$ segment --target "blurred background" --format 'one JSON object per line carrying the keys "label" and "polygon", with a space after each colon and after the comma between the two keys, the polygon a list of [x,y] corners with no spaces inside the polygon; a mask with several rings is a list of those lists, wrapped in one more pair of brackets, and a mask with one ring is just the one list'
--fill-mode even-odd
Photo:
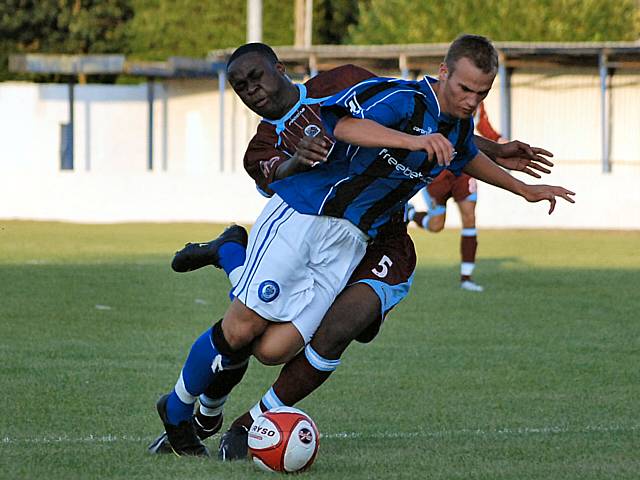
{"label": "blurred background", "polygon": [[[640,27],[640,1],[636,0],[420,0],[204,0],[5,0],[0,3],[0,218],[104,223],[135,221],[253,222],[264,202],[241,167],[244,150],[259,120],[238,101],[225,80],[224,63],[235,47],[247,41],[262,41],[273,46],[293,78],[299,80],[344,63],[356,63],[383,75],[413,78],[436,73],[449,42],[462,33],[484,34],[493,40],[501,53],[501,69],[485,105],[492,125],[505,138],[521,140],[554,151],[556,167],[545,183],[560,184],[577,192],[576,206],[563,205],[549,218],[544,208],[535,208],[499,190],[481,185],[477,214],[479,226],[501,228],[547,228],[640,229]],[[449,227],[459,226],[456,209],[451,209]]]}

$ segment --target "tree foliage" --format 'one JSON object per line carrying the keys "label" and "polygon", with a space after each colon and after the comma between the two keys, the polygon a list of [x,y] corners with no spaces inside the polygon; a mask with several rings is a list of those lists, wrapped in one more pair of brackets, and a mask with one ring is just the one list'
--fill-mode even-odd
{"label": "tree foliage", "polygon": [[[122,53],[142,60],[163,60],[171,56],[205,57],[210,50],[237,46],[246,40],[247,0],[0,0],[0,80],[7,78],[7,59],[9,53]],[[371,44],[448,42],[463,32],[479,33],[498,41],[597,41],[634,40],[640,38],[640,5],[637,0],[449,0],[445,2],[433,0],[314,0],[314,44]],[[294,37],[294,0],[263,0],[263,40],[273,45],[292,45]]]}
{"label": "tree foliage", "polygon": [[475,33],[485,35],[496,41],[611,41],[634,40],[640,37],[639,6],[637,0],[449,0],[445,2],[430,0],[370,0],[361,6],[358,25],[352,25],[349,31],[349,41],[358,44],[387,44],[449,42],[461,33]]}
{"label": "tree foliage", "polygon": [[366,4],[361,0],[314,0],[313,9],[313,42],[316,44],[340,44],[347,43],[348,31],[349,27],[356,24],[358,20],[359,4]]}
{"label": "tree foliage", "polygon": [[133,17],[133,10],[128,0],[5,0],[0,3],[0,79],[7,76],[8,55],[12,53],[57,53],[76,54],[99,53],[126,53],[128,49],[128,40],[125,27],[129,19]]}
{"label": "tree foliage", "polygon": [[[129,26],[132,53],[137,58],[161,60],[171,56],[205,57],[210,50],[236,46],[246,41],[247,9],[247,1],[229,0],[204,1],[200,0],[134,0],[135,16]],[[292,1],[263,0],[263,38],[265,42],[275,45],[288,45],[293,43],[293,20],[294,10]]]}

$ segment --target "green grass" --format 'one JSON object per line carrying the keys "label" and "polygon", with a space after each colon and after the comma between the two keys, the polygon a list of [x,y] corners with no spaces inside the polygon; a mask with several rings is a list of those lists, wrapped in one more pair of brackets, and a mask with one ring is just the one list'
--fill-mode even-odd
{"label": "green grass", "polygon": [[[640,232],[532,231],[481,231],[476,280],[487,288],[482,295],[457,290],[458,233],[453,230],[434,235],[412,229],[420,256],[411,296],[393,312],[378,339],[370,345],[355,344],[344,354],[342,366],[325,386],[300,405],[315,419],[324,436],[317,462],[302,478],[335,479],[349,478],[508,479],[640,479],[640,282]],[[211,268],[179,276],[168,268],[173,251],[186,240],[208,240],[223,227],[198,224],[83,225],[0,221],[0,478],[240,479],[273,477],[246,463],[222,464],[215,460],[147,456],[145,447],[162,430],[153,405],[158,396],[172,387],[193,338],[224,313],[228,285],[223,274]],[[277,375],[278,369],[253,363],[246,378],[233,394],[225,410],[228,421],[255,403]],[[215,451],[217,437],[209,443]]]}

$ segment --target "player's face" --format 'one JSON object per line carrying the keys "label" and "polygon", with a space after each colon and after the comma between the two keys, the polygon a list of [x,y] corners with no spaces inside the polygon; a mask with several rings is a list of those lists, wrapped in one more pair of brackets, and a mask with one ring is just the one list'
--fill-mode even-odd
{"label": "player's face", "polygon": [[453,72],[449,72],[445,64],[440,65],[439,78],[440,85],[438,98],[443,112],[457,118],[467,118],[473,115],[480,103],[485,99],[491,88],[495,77],[495,73],[485,73],[464,56],[456,62]]}
{"label": "player's face", "polygon": [[229,82],[236,93],[247,107],[260,116],[270,119],[278,119],[288,112],[298,100],[298,90],[286,76],[284,66],[280,63],[274,64],[258,53],[251,52],[241,56],[230,64],[227,71]]}

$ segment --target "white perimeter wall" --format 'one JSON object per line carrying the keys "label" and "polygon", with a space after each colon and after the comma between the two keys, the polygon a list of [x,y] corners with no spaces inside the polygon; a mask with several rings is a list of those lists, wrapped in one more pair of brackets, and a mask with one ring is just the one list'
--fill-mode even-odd
{"label": "white perimeter wall", "polygon": [[[222,117],[217,82],[177,80],[155,83],[154,122],[154,169],[147,170],[148,109],[146,84],[131,86],[79,85],[75,87],[75,170],[60,171],[60,124],[68,121],[68,86],[21,83],[0,83],[0,218],[76,221],[80,222],[167,221],[253,222],[265,202],[242,169],[242,154],[259,120],[228,91],[224,99],[224,113]],[[524,72],[512,76],[512,136],[544,147],[556,153],[556,168],[544,182],[563,185],[577,192],[577,205],[559,204],[553,216],[546,215],[546,206],[528,204],[519,198],[486,185],[479,186],[478,225],[483,227],[640,229],[640,77],[639,73],[617,74],[613,77],[612,110],[612,174],[601,174],[600,110],[599,81],[594,71]],[[486,106],[496,129],[500,127],[498,78]],[[448,226],[460,225],[455,206],[450,205]]]}

